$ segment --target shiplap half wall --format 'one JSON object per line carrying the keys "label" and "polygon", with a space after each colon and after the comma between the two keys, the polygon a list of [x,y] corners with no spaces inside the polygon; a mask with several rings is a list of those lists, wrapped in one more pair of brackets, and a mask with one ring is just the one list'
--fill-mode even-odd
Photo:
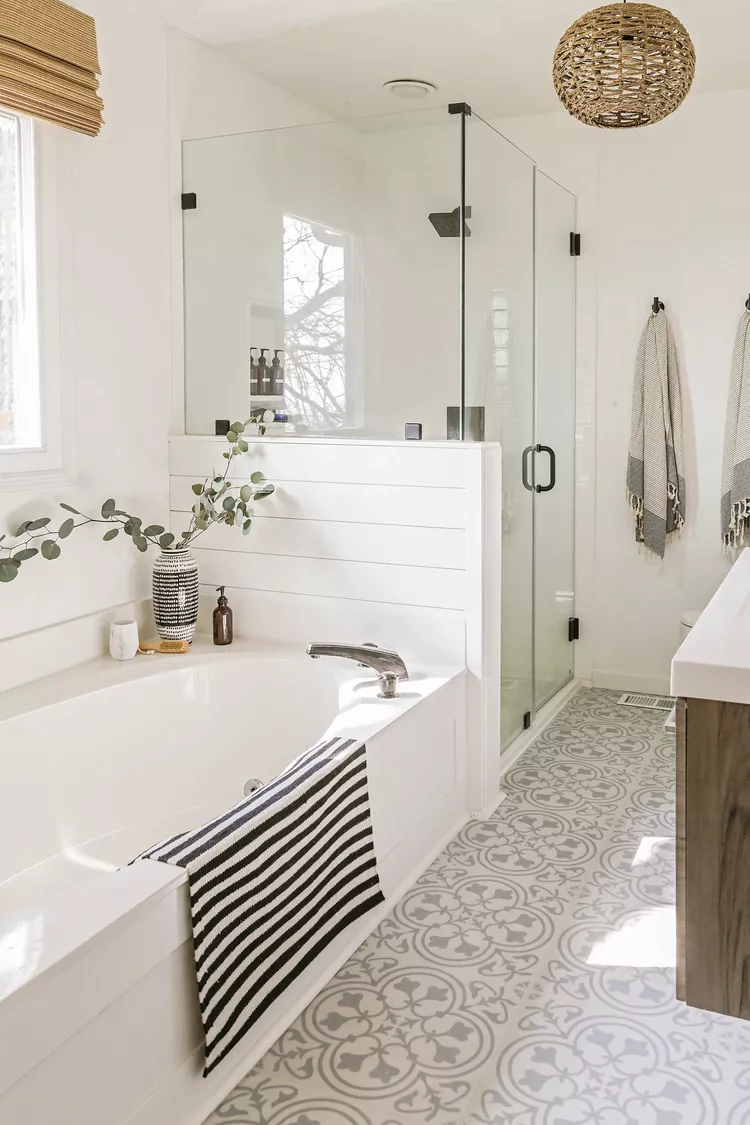
{"label": "shiplap half wall", "polygon": [[[471,602],[467,586],[472,555],[469,495],[480,457],[480,447],[453,442],[421,443],[269,438],[250,441],[250,452],[234,461],[232,483],[243,484],[257,468],[277,486],[274,496],[256,503],[251,535],[223,527],[209,529],[194,549],[200,568],[204,614],[213,608],[215,587],[225,584],[234,608],[237,634],[294,643],[314,639],[369,640],[402,648],[408,656],[450,661],[465,656],[467,611]],[[224,439],[176,436],[171,442],[171,528],[176,534],[185,529],[193,501],[192,484],[223,468]]]}

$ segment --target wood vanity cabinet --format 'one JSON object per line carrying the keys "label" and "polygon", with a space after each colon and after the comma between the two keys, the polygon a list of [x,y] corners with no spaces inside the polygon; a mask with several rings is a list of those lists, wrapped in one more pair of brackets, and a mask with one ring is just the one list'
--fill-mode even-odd
{"label": "wood vanity cabinet", "polygon": [[750,1020],[750,705],[692,699],[678,699],[676,781],[677,811],[676,842],[677,864],[677,997],[693,1006]]}

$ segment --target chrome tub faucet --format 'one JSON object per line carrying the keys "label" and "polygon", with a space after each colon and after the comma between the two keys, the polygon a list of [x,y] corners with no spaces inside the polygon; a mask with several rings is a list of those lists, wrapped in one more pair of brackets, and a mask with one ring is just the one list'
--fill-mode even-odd
{"label": "chrome tub faucet", "polygon": [[381,698],[392,698],[396,696],[399,680],[408,680],[409,676],[403,659],[395,652],[383,649],[372,643],[357,645],[315,642],[307,645],[306,652],[311,658],[317,659],[323,656],[337,657],[353,661],[376,672],[379,682]]}

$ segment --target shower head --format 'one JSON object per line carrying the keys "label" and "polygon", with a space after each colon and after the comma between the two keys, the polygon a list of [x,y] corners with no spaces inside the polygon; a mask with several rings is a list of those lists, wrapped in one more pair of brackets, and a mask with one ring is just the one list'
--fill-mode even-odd
{"label": "shower head", "polygon": [[[452,212],[438,212],[429,214],[429,221],[441,238],[451,237],[456,239],[460,235],[460,207],[456,207]],[[464,233],[466,237],[471,237],[471,231],[467,223],[464,223]],[[466,206],[465,211],[466,218],[471,218],[471,206]]]}

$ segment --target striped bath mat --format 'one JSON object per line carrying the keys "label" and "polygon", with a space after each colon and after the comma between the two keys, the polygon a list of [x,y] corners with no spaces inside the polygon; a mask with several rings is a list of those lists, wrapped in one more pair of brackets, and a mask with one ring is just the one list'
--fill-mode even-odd
{"label": "striped bath mat", "polygon": [[275,779],[220,816],[196,830],[172,838],[138,856],[183,867],[188,873],[199,998],[206,1043],[205,1077],[211,1072],[286,988],[343,929],[384,900],[380,887],[371,825],[365,744],[350,739],[332,738],[306,752]]}

